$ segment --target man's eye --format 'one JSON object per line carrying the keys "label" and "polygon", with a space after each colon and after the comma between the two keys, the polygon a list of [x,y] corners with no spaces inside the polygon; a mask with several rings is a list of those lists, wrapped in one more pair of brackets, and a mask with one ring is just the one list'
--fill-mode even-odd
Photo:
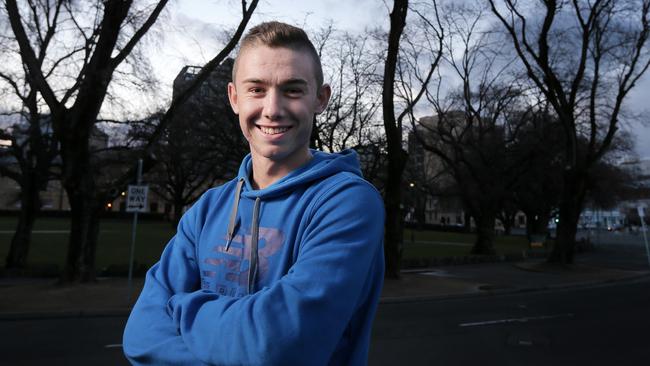
{"label": "man's eye", "polygon": [[264,92],[263,88],[258,87],[254,87],[249,89],[249,92],[255,94],[263,93]]}
{"label": "man's eye", "polygon": [[301,95],[303,94],[303,90],[299,88],[289,88],[285,90],[286,94],[293,96]]}

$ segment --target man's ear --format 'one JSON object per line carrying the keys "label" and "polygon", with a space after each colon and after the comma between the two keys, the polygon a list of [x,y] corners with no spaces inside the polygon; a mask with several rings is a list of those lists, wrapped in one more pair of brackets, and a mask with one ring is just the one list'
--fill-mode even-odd
{"label": "man's ear", "polygon": [[320,89],[317,93],[317,103],[318,103],[315,110],[317,115],[323,112],[326,108],[328,104],[331,94],[331,87],[327,84],[323,84]]}
{"label": "man's ear", "polygon": [[239,114],[239,110],[238,105],[237,103],[238,99],[236,88],[233,82],[229,82],[227,88],[229,101],[232,108],[235,114]]}

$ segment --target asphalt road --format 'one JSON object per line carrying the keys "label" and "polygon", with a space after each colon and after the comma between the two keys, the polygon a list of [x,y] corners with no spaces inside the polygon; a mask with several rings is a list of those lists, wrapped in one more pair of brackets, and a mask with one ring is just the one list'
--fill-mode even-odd
{"label": "asphalt road", "polygon": [[[379,309],[374,329],[369,365],[646,365],[650,356],[650,279],[580,289],[475,297],[400,304],[382,304]],[[119,345],[125,317],[98,317],[100,318],[19,320],[0,321],[0,365],[127,365]]]}
{"label": "asphalt road", "polygon": [[96,366],[123,365],[129,365],[122,354],[121,341],[122,330],[126,321],[126,317],[98,317],[94,318],[75,318],[18,320],[0,321],[0,365],[5,366],[47,365],[56,366],[92,365]]}
{"label": "asphalt road", "polygon": [[580,289],[443,300],[427,302],[399,304],[384,304],[380,307],[374,329],[370,365],[620,365],[647,365],[650,359],[650,283],[647,278],[642,281]]}

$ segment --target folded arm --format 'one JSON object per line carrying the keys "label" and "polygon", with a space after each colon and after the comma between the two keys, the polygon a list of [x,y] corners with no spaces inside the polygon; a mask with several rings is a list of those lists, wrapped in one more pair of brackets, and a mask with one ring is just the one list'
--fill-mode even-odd
{"label": "folded arm", "polygon": [[123,349],[126,356],[133,365],[198,365],[202,364],[189,350],[185,344],[179,332],[178,327],[171,317],[167,306],[170,298],[176,293],[184,293],[194,291],[199,287],[199,278],[194,249],[194,213],[191,209],[183,218],[178,227],[177,233],[168,244],[163,252],[160,261],[147,272],[144,287],[129,317],[123,336]]}

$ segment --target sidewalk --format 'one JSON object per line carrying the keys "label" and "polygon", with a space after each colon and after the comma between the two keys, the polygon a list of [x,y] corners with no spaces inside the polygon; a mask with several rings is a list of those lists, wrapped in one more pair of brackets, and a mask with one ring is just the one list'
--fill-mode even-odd
{"label": "sidewalk", "polygon": [[574,265],[567,267],[551,265],[541,261],[529,261],[516,263],[493,263],[439,267],[429,270],[414,271],[403,273],[401,280],[385,280],[381,303],[392,302],[418,301],[454,297],[488,295],[515,292],[534,291],[587,286],[611,282],[630,280],[650,275],[650,271],[640,271],[624,270],[584,265]]}
{"label": "sidewalk", "polygon": [[[399,280],[385,280],[381,303],[417,301],[464,296],[476,296],[510,292],[529,291],[585,286],[616,281],[630,280],[650,275],[648,270],[624,270],[578,264],[568,267],[555,266],[538,261],[529,261],[518,263],[498,263],[437,267],[429,270],[405,271]],[[0,320],[34,318],[94,316],[126,316],[135,301],[143,283],[143,278],[134,279],[130,297],[128,283],[125,278],[103,278],[92,284],[58,286],[55,279],[0,279]]]}

